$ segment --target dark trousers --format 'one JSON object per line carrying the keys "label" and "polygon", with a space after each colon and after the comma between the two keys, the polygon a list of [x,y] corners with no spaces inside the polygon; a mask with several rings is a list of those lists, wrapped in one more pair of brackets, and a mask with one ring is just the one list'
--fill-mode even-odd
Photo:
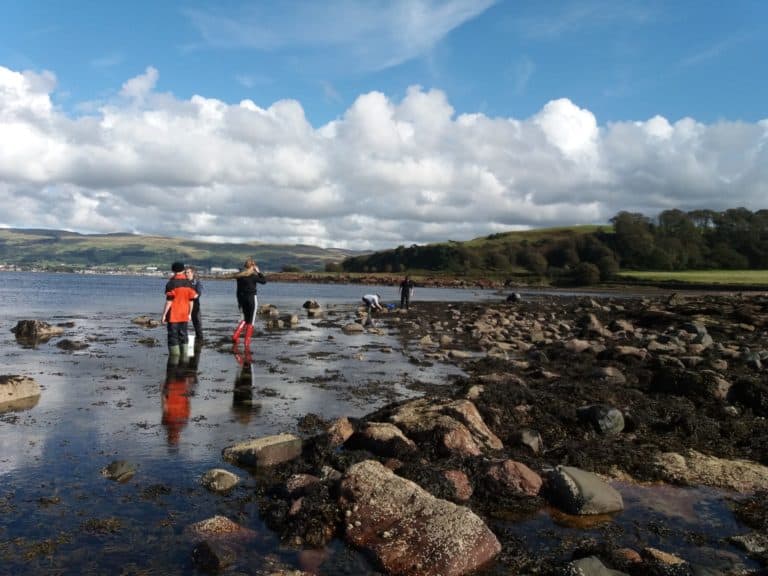
{"label": "dark trousers", "polygon": [[177,322],[173,323],[169,322],[167,325],[168,341],[168,347],[177,346],[187,346],[188,334],[187,322]]}
{"label": "dark trousers", "polygon": [[202,340],[203,336],[202,326],[200,312],[200,305],[199,298],[192,301],[192,307],[191,318],[197,341]]}

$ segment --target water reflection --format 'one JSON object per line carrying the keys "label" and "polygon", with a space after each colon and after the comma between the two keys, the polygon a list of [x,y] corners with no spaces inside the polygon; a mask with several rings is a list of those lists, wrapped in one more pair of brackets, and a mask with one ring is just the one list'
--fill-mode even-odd
{"label": "water reflection", "polygon": [[188,423],[191,412],[191,401],[197,382],[197,373],[201,350],[201,346],[196,346],[193,351],[193,355],[189,356],[185,353],[178,355],[169,355],[167,363],[165,380],[163,384],[161,397],[162,411],[162,424],[166,430],[168,447],[177,447],[181,438],[181,433]]}
{"label": "water reflection", "polygon": [[241,353],[234,354],[240,367],[234,383],[232,405],[232,409],[237,421],[243,424],[247,424],[251,419],[253,415],[258,415],[261,409],[260,403],[255,403],[253,398],[254,368],[250,350],[246,349]]}

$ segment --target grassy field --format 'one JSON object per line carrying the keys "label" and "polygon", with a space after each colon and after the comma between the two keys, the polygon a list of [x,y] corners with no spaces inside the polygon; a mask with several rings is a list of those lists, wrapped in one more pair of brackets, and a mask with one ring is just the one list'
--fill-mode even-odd
{"label": "grassy field", "polygon": [[768,270],[707,270],[705,271],[679,271],[675,272],[659,271],[623,271],[618,275],[619,279],[625,278],[633,280],[660,282],[683,282],[695,284],[751,285],[765,284],[768,288]]}

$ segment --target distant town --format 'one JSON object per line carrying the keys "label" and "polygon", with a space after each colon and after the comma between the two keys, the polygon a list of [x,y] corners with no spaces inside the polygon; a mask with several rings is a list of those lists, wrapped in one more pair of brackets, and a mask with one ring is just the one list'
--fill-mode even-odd
{"label": "distant town", "polygon": [[[156,276],[163,277],[168,275],[171,271],[161,269],[155,266],[96,267],[76,267],[67,265],[38,267],[40,266],[28,266],[13,264],[0,263],[0,272],[51,272],[70,273],[92,275],[135,275]],[[199,274],[210,276],[221,276],[237,272],[238,268],[229,268],[215,267],[207,268],[196,266]]]}

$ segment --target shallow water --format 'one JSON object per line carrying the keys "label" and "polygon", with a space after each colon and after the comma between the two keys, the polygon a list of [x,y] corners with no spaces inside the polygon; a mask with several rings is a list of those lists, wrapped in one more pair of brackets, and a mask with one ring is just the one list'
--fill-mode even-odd
{"label": "shallow water", "polygon": [[[239,440],[282,432],[299,433],[299,419],[310,412],[328,420],[338,416],[362,416],[391,401],[415,395],[419,384],[443,384],[462,373],[454,366],[411,362],[418,347],[393,333],[349,335],[323,321],[309,320],[300,305],[309,298],[318,300],[339,325],[352,320],[362,292],[379,292],[386,302],[395,302],[397,288],[328,285],[268,284],[260,291],[259,304],[272,303],[285,313],[297,313],[301,319],[297,328],[268,332],[261,324],[254,338],[252,364],[243,364],[219,342],[226,342],[238,317],[232,282],[206,282],[201,302],[207,341],[200,354],[178,366],[168,366],[164,327],[146,329],[129,322],[139,314],[160,318],[164,278],[0,273],[0,374],[31,375],[44,389],[38,403],[27,410],[0,413],[0,574],[195,574],[184,527],[220,513],[258,532],[257,541],[243,550],[234,571],[256,575],[268,556],[305,569],[322,564],[321,574],[374,574],[365,559],[336,543],[319,556],[283,548],[262,524],[250,493],[259,480],[221,460],[221,449]],[[618,485],[628,504],[625,513],[590,526],[575,526],[566,518],[547,511],[499,524],[516,533],[534,550],[554,547],[565,538],[618,531],[628,546],[646,538],[656,524],[697,532],[698,544],[675,543],[675,550],[701,555],[701,540],[723,549],[720,538],[740,531],[720,493],[707,490],[649,489]],[[10,330],[21,319],[39,319],[54,323],[70,323],[63,336],[30,348],[18,344]],[[228,495],[213,495],[199,485],[201,474],[213,467],[228,468],[243,478],[241,485]],[[414,300],[452,301],[497,298],[489,292],[419,288]],[[124,484],[104,479],[100,470],[114,460],[125,460],[137,466],[136,474]],[[55,345],[64,338],[89,345],[81,351],[64,351]],[[706,565],[745,561],[736,553],[724,560],[720,551],[715,559],[701,558]],[[252,389],[235,388],[244,377],[252,379]]]}

